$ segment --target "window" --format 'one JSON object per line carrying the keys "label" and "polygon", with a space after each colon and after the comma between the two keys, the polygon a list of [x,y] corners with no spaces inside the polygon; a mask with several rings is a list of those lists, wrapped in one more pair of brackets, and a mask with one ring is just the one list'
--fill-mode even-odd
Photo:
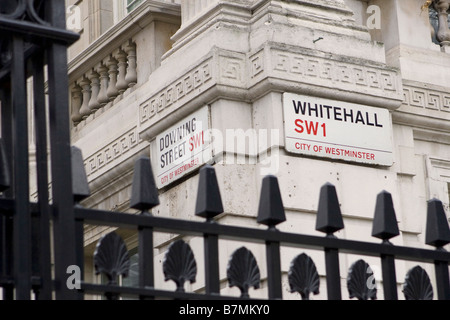
{"label": "window", "polygon": [[127,5],[126,10],[127,8],[127,13],[128,13],[135,9],[139,4],[143,2],[143,0],[127,0]]}

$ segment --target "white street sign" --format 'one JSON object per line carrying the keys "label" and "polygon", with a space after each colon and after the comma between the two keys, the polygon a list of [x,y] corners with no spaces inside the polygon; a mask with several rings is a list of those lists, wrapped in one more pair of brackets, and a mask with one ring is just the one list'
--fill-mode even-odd
{"label": "white street sign", "polygon": [[211,144],[208,135],[210,131],[208,106],[205,106],[172,126],[157,136],[155,141],[154,148],[156,156],[155,176],[158,188],[164,187],[200,167],[212,158]]}
{"label": "white street sign", "polygon": [[355,162],[387,166],[391,166],[393,162],[392,124],[390,114],[387,109],[377,108],[352,103],[288,93],[283,94],[283,103],[285,127],[285,147],[288,152]]}

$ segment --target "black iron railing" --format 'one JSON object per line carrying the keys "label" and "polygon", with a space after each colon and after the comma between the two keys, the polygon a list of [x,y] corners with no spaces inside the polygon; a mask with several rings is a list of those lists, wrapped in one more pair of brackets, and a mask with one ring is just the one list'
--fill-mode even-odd
{"label": "black iron railing", "polygon": [[[102,211],[83,208],[78,204],[90,194],[80,150],[70,147],[69,115],[67,73],[67,46],[79,36],[65,30],[65,2],[60,0],[3,0],[0,9],[0,89],[1,111],[0,170],[0,282],[4,299],[84,299],[86,293],[99,293],[112,300],[128,294],[142,299],[157,298],[188,299],[236,299],[220,294],[219,259],[219,239],[225,239],[264,244],[266,251],[268,299],[282,299],[282,276],[280,250],[282,246],[321,250],[325,254],[326,286],[328,299],[342,299],[339,256],[344,253],[379,257],[381,261],[384,293],[385,299],[398,299],[395,260],[408,260],[434,264],[438,299],[450,299],[448,263],[450,255],[443,247],[450,242],[450,232],[441,201],[432,199],[428,204],[426,242],[437,250],[395,246],[388,241],[399,234],[390,194],[383,192],[378,195],[372,234],[383,242],[376,243],[339,239],[333,234],[344,227],[335,188],[328,183],[321,189],[317,217],[316,229],[327,235],[323,237],[283,232],[275,228],[286,219],[276,177],[268,176],[263,180],[257,222],[268,226],[267,230],[221,225],[216,217],[224,211],[213,166],[206,166],[200,170],[196,215],[205,218],[205,223],[152,216],[150,212],[159,202],[149,158],[139,158],[136,163],[130,206],[142,212],[138,215]],[[96,271],[105,275],[109,282],[104,285],[89,283],[84,279],[84,224],[134,229],[139,235],[139,287],[119,286],[118,277],[128,275],[130,264],[128,252],[122,239],[114,231],[99,240],[94,256]],[[197,278],[197,265],[192,249],[184,240],[174,241],[167,251],[163,269],[165,279],[175,281],[177,288],[174,292],[155,288],[154,249],[154,232],[165,232],[204,237],[205,287],[203,293],[185,292],[185,281],[194,282]],[[257,261],[250,250],[243,246],[232,254],[227,267],[227,279],[230,285],[240,288],[242,299],[250,299],[249,288],[260,286],[261,278]],[[288,274],[289,288],[306,299],[318,292],[320,281],[314,261],[303,252],[293,260]],[[376,288],[368,284],[373,274],[365,261],[360,259],[353,264],[348,272],[347,285],[350,296],[360,299],[376,298]],[[434,294],[430,279],[425,270],[418,266],[409,271],[402,290],[407,299],[431,299]],[[30,203],[28,125],[33,117],[36,141],[37,203]],[[26,79],[33,76],[33,114],[28,115]],[[74,266],[80,269],[79,279],[69,284]],[[48,106],[44,94],[45,75],[48,82]],[[52,193],[47,190],[51,181]]]}
{"label": "black iron railing", "polygon": [[[450,242],[450,233],[442,203],[436,199],[429,201],[428,206],[426,234],[426,243],[435,246],[437,250],[421,249],[394,245],[388,241],[399,234],[391,194],[382,191],[377,197],[372,234],[383,241],[378,243],[339,239],[332,234],[344,227],[335,187],[330,184],[324,185],[320,192],[316,229],[327,234],[323,237],[283,232],[276,229],[276,225],[285,221],[285,215],[276,176],[267,176],[263,181],[257,221],[268,226],[268,230],[222,225],[214,221],[214,217],[223,212],[219,189],[213,166],[205,166],[200,171],[196,215],[206,218],[206,222],[198,222],[152,216],[148,211],[159,204],[149,158],[140,158],[136,164],[136,172],[133,184],[132,207],[142,210],[142,214],[134,215],[80,208],[75,209],[75,218],[89,224],[139,230],[139,288],[121,287],[114,280],[117,275],[117,261],[123,261],[122,275],[126,275],[129,267],[120,250],[112,249],[111,245],[123,247],[124,243],[114,232],[99,241],[97,255],[101,251],[118,253],[113,257],[109,257],[109,266],[102,263],[96,264],[97,271],[101,270],[112,281],[107,285],[82,283],[82,291],[92,293],[107,293],[108,298],[118,298],[121,294],[155,298],[204,299],[229,299],[234,297],[220,295],[219,261],[218,239],[234,240],[244,243],[257,243],[266,245],[268,299],[282,299],[282,280],[280,246],[321,250],[325,255],[327,298],[340,300],[342,296],[339,255],[345,253],[363,256],[374,256],[381,258],[384,299],[398,300],[398,288],[395,267],[395,259],[431,263],[435,265],[438,299],[450,299],[448,266],[450,254],[441,247]],[[173,280],[178,285],[175,292],[154,289],[153,250],[153,232],[163,232],[204,237],[205,275],[205,293],[184,292],[184,281],[195,281],[196,271],[196,262],[189,245],[181,240],[174,242],[165,256],[171,262],[162,266],[166,280]],[[242,292],[241,298],[249,298],[248,291],[250,287],[258,288],[260,284],[259,268],[252,253],[244,246],[233,253],[227,267],[227,280],[231,286],[237,286]],[[311,293],[318,293],[320,280],[314,263],[310,257],[302,253],[293,260],[288,275],[291,291],[300,293],[303,299],[308,299]],[[347,280],[349,296],[364,300],[376,298],[376,286],[371,284],[373,272],[364,260],[357,260],[350,269]],[[433,290],[429,276],[419,265],[409,271],[403,285],[403,292],[406,299],[433,299]],[[116,241],[106,241],[107,237],[117,237]]]}

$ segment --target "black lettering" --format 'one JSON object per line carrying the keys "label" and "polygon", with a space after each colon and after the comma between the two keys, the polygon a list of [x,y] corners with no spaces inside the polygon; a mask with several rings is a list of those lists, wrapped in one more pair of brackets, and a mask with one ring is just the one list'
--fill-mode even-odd
{"label": "black lettering", "polygon": [[342,118],[340,116],[342,115],[341,110],[341,108],[339,107],[334,107],[334,119],[337,121],[342,121]]}
{"label": "black lettering", "polygon": [[345,112],[348,110],[344,108],[343,110],[344,112],[344,121],[347,122],[347,120],[350,116],[350,122],[352,123],[354,122],[354,118],[353,111],[351,108],[349,113]]}
{"label": "black lettering", "polygon": [[377,115],[375,112],[374,116],[375,120],[375,126],[378,127],[383,127],[383,125],[378,123]]}
{"label": "black lettering", "polygon": [[293,99],[294,109],[297,115],[301,110],[302,115],[305,115],[306,109],[306,107],[307,103],[305,102],[304,101],[303,106],[301,101],[297,101],[297,105],[296,103]]}
{"label": "black lettering", "polygon": [[315,104],[315,107],[311,107],[311,105],[309,102],[308,106],[309,104],[309,116],[313,116],[312,115],[313,110],[315,112],[315,116],[318,117],[318,106],[319,105]]}
{"label": "black lettering", "polygon": [[162,170],[165,166],[166,165],[165,160],[165,154],[164,154],[162,155],[161,156],[161,166],[160,164],[161,168]]}
{"label": "black lettering", "polygon": [[369,126],[374,126],[374,123],[371,123],[369,120],[369,114],[370,113],[366,112],[366,124]]}
{"label": "black lettering", "polygon": [[334,108],[333,107],[328,105],[323,105],[323,106],[327,111],[327,119],[330,119],[330,109]]}
{"label": "black lettering", "polygon": [[360,123],[365,124],[363,116],[360,110],[359,112],[358,110],[355,123],[356,125],[358,122],[362,122]]}

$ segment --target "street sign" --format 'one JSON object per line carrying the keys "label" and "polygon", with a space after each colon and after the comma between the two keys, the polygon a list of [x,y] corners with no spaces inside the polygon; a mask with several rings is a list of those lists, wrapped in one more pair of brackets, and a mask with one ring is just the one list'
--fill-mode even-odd
{"label": "street sign", "polygon": [[190,115],[169,128],[157,136],[154,145],[156,157],[155,175],[158,188],[164,187],[188,174],[203,165],[212,158],[212,154],[210,140],[208,136],[210,131],[208,106],[205,106]]}
{"label": "street sign", "polygon": [[314,156],[376,165],[389,166],[393,165],[393,149],[391,116],[387,109],[378,108],[340,101],[288,93],[283,93],[283,102],[285,129],[285,147],[288,152]]}

